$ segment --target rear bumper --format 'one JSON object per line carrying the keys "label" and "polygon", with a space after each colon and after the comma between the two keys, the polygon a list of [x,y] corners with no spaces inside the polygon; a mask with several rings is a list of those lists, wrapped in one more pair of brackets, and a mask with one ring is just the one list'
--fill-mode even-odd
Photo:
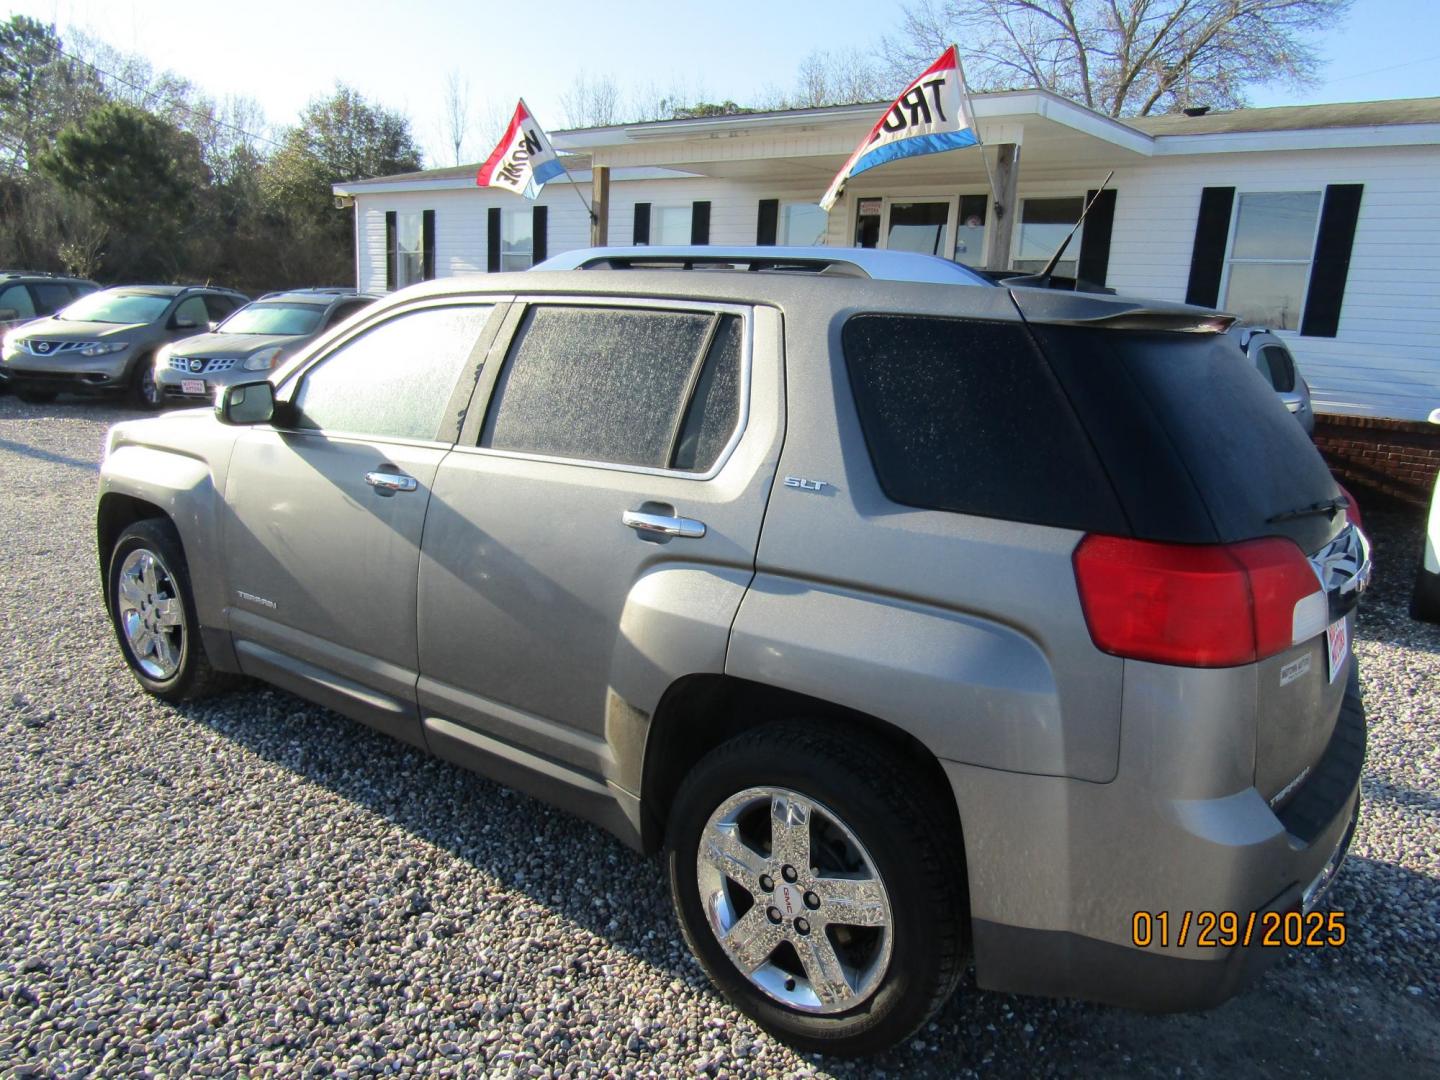
{"label": "rear bumper", "polygon": [[[989,891],[1000,883],[990,853],[974,850],[986,837],[982,821],[978,838],[962,808],[971,874],[972,925],[977,981],[983,988],[1054,997],[1070,997],[1154,1012],[1211,1008],[1233,996],[1289,951],[1282,944],[1266,945],[1258,929],[1247,946],[1195,942],[1203,913],[1235,912],[1241,927],[1256,912],[1255,927],[1267,927],[1266,913],[1306,912],[1319,905],[1345,858],[1358,816],[1360,769],[1364,758],[1365,717],[1353,668],[1333,737],[1309,779],[1277,813],[1253,790],[1200,805],[1191,800],[1175,814],[1152,813],[1148,821],[1121,826],[1105,799],[1126,798],[1120,780],[1068,799],[1063,793],[1041,801],[1057,816],[1050,825],[1070,841],[1062,858],[1019,836],[1007,856],[1042,863],[1027,870],[1030,886],[1044,892],[1038,903],[1007,904]],[[1167,915],[1170,941],[1137,948],[1133,937],[1136,912],[1148,912],[1155,928],[1161,913]],[[974,782],[967,768],[946,764],[953,784]],[[1188,911],[1192,928],[1184,945],[1177,940]],[[1038,828],[1036,816],[1012,806],[1008,809]],[[1005,915],[1028,909],[1030,925]],[[1075,782],[1059,778],[1032,778],[1073,788]],[[1094,812],[1099,821],[1074,820]]]}

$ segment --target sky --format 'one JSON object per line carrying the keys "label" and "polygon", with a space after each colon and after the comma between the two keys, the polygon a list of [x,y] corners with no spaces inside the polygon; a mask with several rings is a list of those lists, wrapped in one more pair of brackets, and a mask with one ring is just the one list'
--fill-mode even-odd
{"label": "sky", "polygon": [[[289,124],[309,100],[326,95],[339,79],[377,102],[408,114],[430,165],[453,164],[442,121],[445,77],[455,71],[468,82],[472,126],[509,111],[521,94],[544,127],[566,127],[561,98],[580,73],[611,77],[625,89],[682,87],[692,100],[753,102],[769,88],[790,89],[799,63],[812,50],[866,49],[897,25],[902,5],[890,0],[826,0],[822,3],[748,0],[532,0],[524,5],[483,0],[248,0],[239,4],[206,0],[33,0],[0,5],[6,17],[21,12],[61,28],[78,27],[192,81],[214,98],[240,94],[259,101],[271,125]],[[1349,14],[1315,41],[1326,62],[1313,88],[1252,87],[1252,104],[1263,106],[1440,95],[1440,3],[1435,0],[1358,0]],[[464,160],[482,159],[490,148],[472,137]]]}

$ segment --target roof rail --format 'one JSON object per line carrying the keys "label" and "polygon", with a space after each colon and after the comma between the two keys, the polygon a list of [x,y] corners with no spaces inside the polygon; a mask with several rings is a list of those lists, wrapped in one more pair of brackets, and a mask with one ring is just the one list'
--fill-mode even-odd
{"label": "roof rail", "polygon": [[532,270],[699,270],[802,274],[887,281],[990,286],[994,284],[966,266],[947,259],[922,253],[843,247],[794,247],[771,245],[741,246],[687,246],[631,247],[578,249],[552,256]]}

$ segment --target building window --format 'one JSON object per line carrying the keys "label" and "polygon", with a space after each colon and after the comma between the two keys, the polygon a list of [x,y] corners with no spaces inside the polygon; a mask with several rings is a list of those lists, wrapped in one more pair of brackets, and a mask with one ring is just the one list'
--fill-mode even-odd
{"label": "building window", "polygon": [[401,288],[424,280],[423,211],[397,212],[396,229],[396,287]]}
{"label": "building window", "polygon": [[650,243],[657,246],[685,246],[691,244],[692,209],[691,205],[677,206],[662,206],[656,205],[651,208]]}
{"label": "building window", "polygon": [[961,195],[956,231],[955,261],[973,267],[981,267],[984,262],[987,199],[986,195]]}
{"label": "building window", "polygon": [[[1083,196],[1031,199],[1023,199],[1012,269],[1032,274],[1041,271],[1081,216],[1085,201]],[[1056,266],[1054,272],[1060,276],[1074,277],[1077,271],[1080,246],[1084,231],[1082,226],[1066,248],[1066,256]]]}
{"label": "building window", "polygon": [[1238,315],[1244,323],[1286,330],[1300,329],[1307,286],[1310,278],[1322,195],[1320,191],[1240,193],[1230,245],[1223,308]]}
{"label": "building window", "polygon": [[779,244],[786,246],[819,246],[825,243],[829,215],[816,204],[793,203],[784,205],[781,211]]}
{"label": "building window", "polygon": [[501,271],[527,270],[533,263],[534,240],[532,208],[503,209],[501,231]]}

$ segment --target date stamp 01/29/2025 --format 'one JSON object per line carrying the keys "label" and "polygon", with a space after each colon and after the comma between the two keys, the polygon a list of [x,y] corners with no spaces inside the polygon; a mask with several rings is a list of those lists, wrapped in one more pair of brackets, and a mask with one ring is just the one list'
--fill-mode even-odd
{"label": "date stamp 01/29/2025", "polygon": [[1188,945],[1204,948],[1261,947],[1294,948],[1342,947],[1347,939],[1345,912],[1339,910],[1239,912],[1202,910],[1178,912],[1135,912],[1132,918],[1132,943],[1139,948],[1183,948]]}

